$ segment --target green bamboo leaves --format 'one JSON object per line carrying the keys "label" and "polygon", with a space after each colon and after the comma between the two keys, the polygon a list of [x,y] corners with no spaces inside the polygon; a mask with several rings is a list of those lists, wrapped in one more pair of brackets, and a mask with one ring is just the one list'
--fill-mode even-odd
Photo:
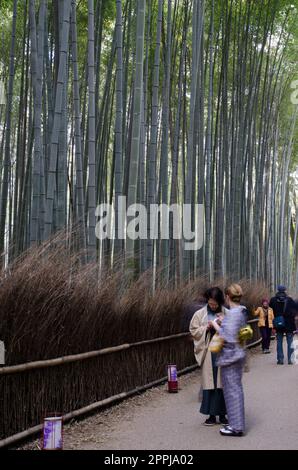
{"label": "green bamboo leaves", "polygon": [[[4,266],[29,247],[42,242],[63,229],[69,234],[69,249],[83,251],[82,261],[97,261],[99,267],[117,267],[125,261],[128,272],[136,275],[150,269],[153,286],[157,278],[174,285],[203,273],[211,279],[217,276],[247,277],[266,280],[272,288],[278,281],[295,286],[298,278],[297,180],[295,176],[297,123],[295,106],[291,101],[297,78],[295,68],[298,37],[294,19],[298,11],[298,1],[253,0],[248,2],[231,0],[90,0],[83,2],[72,0],[14,2],[0,4],[1,26],[0,36],[7,48],[0,51],[0,82],[5,102],[0,107],[0,246]],[[173,217],[169,218],[169,235],[163,239],[161,226],[167,214],[151,219],[150,208],[154,204],[180,205],[182,217],[184,203],[190,207],[189,221],[179,220],[181,228],[188,221],[195,236],[203,229],[204,239],[203,247],[193,252],[185,249],[188,240],[185,234],[179,239],[174,237],[175,225]],[[134,214],[121,214],[124,195],[129,208],[140,202],[148,216],[138,231],[148,235],[141,240],[132,239],[129,232]],[[114,212],[109,221],[105,239],[96,239],[96,225],[105,217],[95,210],[101,204],[113,205]],[[197,220],[196,203],[204,206],[204,220]]]}

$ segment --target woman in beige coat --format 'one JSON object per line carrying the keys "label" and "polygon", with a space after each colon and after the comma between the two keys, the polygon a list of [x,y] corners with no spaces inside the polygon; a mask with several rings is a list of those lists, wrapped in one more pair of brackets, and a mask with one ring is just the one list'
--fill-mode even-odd
{"label": "woman in beige coat", "polygon": [[216,424],[216,416],[219,416],[219,422],[222,424],[227,424],[225,402],[222,389],[220,369],[215,365],[217,354],[208,351],[208,347],[215,330],[211,322],[215,320],[220,325],[225,313],[223,292],[217,286],[206,291],[205,296],[207,305],[195,313],[190,323],[190,332],[194,341],[194,351],[196,359],[202,371],[202,381],[203,397],[200,410],[201,414],[209,415],[204,424],[209,426]]}

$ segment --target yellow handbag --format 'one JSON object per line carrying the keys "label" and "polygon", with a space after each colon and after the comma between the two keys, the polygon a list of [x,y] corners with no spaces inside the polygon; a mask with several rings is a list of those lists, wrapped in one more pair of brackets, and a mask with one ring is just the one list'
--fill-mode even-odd
{"label": "yellow handbag", "polygon": [[209,345],[208,350],[213,353],[219,353],[222,349],[224,343],[224,339],[221,337],[216,333],[215,333],[212,338]]}
{"label": "yellow handbag", "polygon": [[253,336],[253,331],[250,325],[247,324],[239,330],[238,338],[240,343],[244,345],[245,341],[250,340]]}

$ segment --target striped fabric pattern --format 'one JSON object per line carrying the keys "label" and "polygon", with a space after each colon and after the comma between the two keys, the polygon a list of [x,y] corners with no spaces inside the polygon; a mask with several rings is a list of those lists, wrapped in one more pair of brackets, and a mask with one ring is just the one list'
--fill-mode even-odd
{"label": "striped fabric pattern", "polygon": [[229,426],[235,431],[244,431],[245,427],[244,397],[242,382],[242,375],[244,363],[245,361],[241,360],[228,366],[222,367],[221,371],[222,373],[222,378],[223,390],[227,411]]}

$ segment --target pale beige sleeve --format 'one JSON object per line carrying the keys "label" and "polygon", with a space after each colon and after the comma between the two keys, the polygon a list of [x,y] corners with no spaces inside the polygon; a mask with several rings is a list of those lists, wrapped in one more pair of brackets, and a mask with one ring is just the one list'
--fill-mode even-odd
{"label": "pale beige sleeve", "polygon": [[195,340],[199,341],[204,334],[206,333],[207,325],[208,324],[202,324],[202,315],[200,311],[197,311],[193,316],[192,320],[191,320],[189,329],[192,336]]}

